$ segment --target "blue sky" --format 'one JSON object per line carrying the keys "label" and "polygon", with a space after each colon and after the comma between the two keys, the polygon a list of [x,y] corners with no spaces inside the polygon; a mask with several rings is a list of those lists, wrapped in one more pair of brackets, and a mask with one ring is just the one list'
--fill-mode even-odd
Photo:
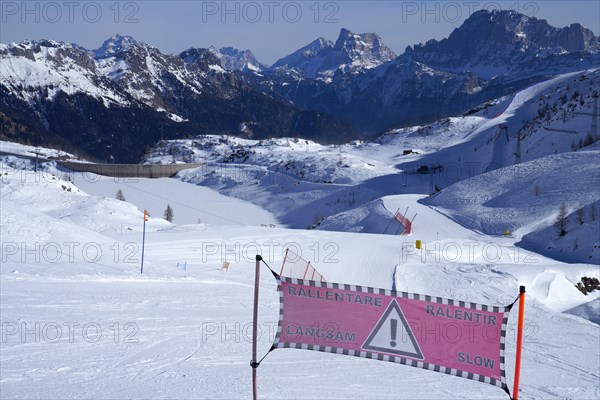
{"label": "blue sky", "polygon": [[578,22],[600,34],[600,2],[595,0],[583,1],[371,1],[176,1],[11,1],[1,0],[0,5],[0,42],[5,43],[30,39],[48,38],[68,42],[74,42],[91,49],[99,47],[105,39],[117,33],[127,35],[157,47],[166,53],[177,53],[190,47],[229,46],[252,50],[260,61],[269,64],[321,36],[334,41],[342,27],[355,32],[377,32],[386,44],[400,55],[408,45],[446,37],[475,10],[502,8],[515,10],[527,15],[545,19],[552,25],[561,27]]}

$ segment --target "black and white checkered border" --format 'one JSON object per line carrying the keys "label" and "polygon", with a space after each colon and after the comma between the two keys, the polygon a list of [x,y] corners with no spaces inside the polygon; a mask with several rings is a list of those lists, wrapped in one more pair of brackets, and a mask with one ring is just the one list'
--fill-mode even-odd
{"label": "black and white checkered border", "polygon": [[502,324],[501,328],[500,345],[500,366],[501,380],[502,386],[505,390],[511,396],[508,387],[506,383],[505,362],[505,355],[506,333],[507,328],[509,313],[512,307],[506,307],[503,314]]}
{"label": "black and white checkered border", "polygon": [[274,342],[275,348],[280,342],[281,334],[282,330],[284,311],[284,306],[283,297],[284,299],[283,288],[281,282],[281,276],[274,274],[278,284],[279,300],[280,305],[279,309],[278,326],[277,331]]}
{"label": "black and white checkered border", "polygon": [[504,312],[508,311],[506,307],[491,306],[468,302],[432,296],[399,291],[395,291],[384,289],[355,285],[341,284],[330,282],[324,282],[305,280],[280,276],[278,276],[278,280],[291,284],[332,289],[343,290],[383,295],[421,301],[431,302],[441,304],[466,308],[470,308],[476,310],[488,312]]}
{"label": "black and white checkered border", "polygon": [[[274,348],[292,348],[324,352],[372,359],[391,362],[455,376],[490,384],[502,388],[510,395],[506,382],[505,367],[505,345],[506,331],[508,319],[509,307],[488,306],[479,304],[410,293],[394,291],[363,286],[311,281],[285,277],[274,274],[278,284],[279,290],[280,308],[277,332],[274,342]],[[281,342],[284,310],[282,281],[290,284],[346,290],[404,298],[470,308],[483,311],[498,312],[504,312],[503,317],[500,341],[500,366],[501,380],[496,379],[483,375],[477,374],[402,357],[383,354],[366,351],[358,351],[328,346],[312,345],[303,343]]]}

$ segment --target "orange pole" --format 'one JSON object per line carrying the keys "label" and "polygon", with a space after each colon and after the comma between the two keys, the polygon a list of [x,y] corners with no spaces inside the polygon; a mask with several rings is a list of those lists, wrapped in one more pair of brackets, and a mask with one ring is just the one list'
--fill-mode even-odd
{"label": "orange pole", "polygon": [[284,259],[282,265],[280,273],[280,276],[283,276],[283,271],[285,263],[285,262],[287,259],[289,248],[286,248],[285,253]]}
{"label": "orange pole", "polygon": [[525,289],[525,286],[520,286],[519,314],[518,319],[517,343],[516,352],[515,370],[514,379],[513,396],[513,400],[518,400],[518,395],[520,376],[522,345],[524,318]]}
{"label": "orange pole", "polygon": [[148,221],[147,216],[147,212],[148,211],[144,210],[143,219],[143,236],[142,243],[141,262],[141,266],[140,273],[143,274],[144,258],[145,237],[145,230],[146,222]]}
{"label": "orange pole", "polygon": [[302,279],[304,280],[306,277],[306,275],[308,271],[309,265],[310,267],[310,262],[308,263],[306,268]]}

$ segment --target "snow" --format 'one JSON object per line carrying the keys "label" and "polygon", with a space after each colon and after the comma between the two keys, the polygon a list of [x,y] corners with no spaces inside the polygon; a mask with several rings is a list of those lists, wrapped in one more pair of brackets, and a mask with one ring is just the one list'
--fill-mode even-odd
{"label": "snow", "polygon": [[[261,141],[211,135],[206,135],[192,140],[175,140],[166,142],[166,147],[156,147],[143,161],[147,163],[167,163],[174,159],[178,161],[210,161],[231,164],[246,164],[267,166],[270,171],[283,173],[315,183],[334,183],[345,184],[361,182],[373,177],[394,173],[394,168],[386,164],[386,160],[376,159],[379,145],[364,145],[360,142],[337,146],[333,145],[322,145],[309,140],[288,138],[261,140]],[[331,165],[330,159],[336,159],[337,163]]]}
{"label": "snow", "polygon": [[216,72],[220,73],[224,73],[227,71],[220,66],[216,65],[209,65],[209,69],[210,69]]}
{"label": "snow", "polygon": [[378,35],[369,33],[361,34],[353,34],[345,29],[342,29],[338,38],[335,43],[322,38],[316,40],[288,55],[278,60],[271,66],[271,70],[276,71],[281,69],[295,72],[304,77],[316,79],[330,83],[333,79],[334,74],[339,70],[357,73],[374,68],[396,58],[395,54],[383,44]]}
{"label": "snow", "polygon": [[[172,152],[177,160],[204,161],[267,166],[269,170],[289,174],[301,180],[318,183],[357,184],[380,177],[405,172],[415,171],[420,165],[443,165],[447,172],[436,178],[441,189],[457,181],[494,169],[510,166],[515,163],[518,142],[520,141],[520,162],[534,160],[547,155],[572,151],[589,133],[593,108],[593,95],[600,87],[600,69],[562,75],[509,96],[485,104],[467,115],[442,120],[427,126],[419,126],[393,130],[372,142],[347,144],[339,146],[324,146],[310,141],[286,138],[259,141],[206,135],[190,140],[169,141],[166,145],[170,149],[169,162]],[[156,148],[145,160],[149,163],[165,162],[164,148]],[[419,154],[402,155],[404,150],[417,150]],[[548,111],[542,117],[537,114],[547,107]],[[408,177],[404,179],[410,187],[412,178]],[[567,100],[563,103],[561,99],[568,92]],[[335,159],[337,163],[326,162]]]}
{"label": "snow", "polygon": [[39,157],[48,158],[52,158],[65,157],[70,159],[74,159],[76,157],[74,155],[61,150],[48,149],[43,147],[30,146],[12,142],[4,141],[0,141],[0,153],[4,153],[23,156],[28,157],[35,157],[37,152]]}
{"label": "snow", "polygon": [[[248,226],[246,225],[259,226],[265,224],[276,224],[278,220],[274,216],[259,207],[247,202],[226,196],[207,188],[190,185],[174,179],[116,178],[104,177],[89,173],[76,173],[70,175],[71,180],[80,188],[87,193],[98,196],[109,196],[114,197],[118,190],[121,189],[127,201],[134,204],[141,210],[146,209],[154,216],[161,217],[168,204],[174,209],[174,223],[182,225],[197,224],[199,220],[206,227],[217,225]],[[216,205],[220,207],[219,211],[215,212]]]}
{"label": "snow", "polygon": [[176,114],[171,113],[166,110],[163,108],[160,107],[155,110],[159,112],[164,112],[168,118],[175,122],[186,122],[189,120],[184,118]]}
{"label": "snow", "polygon": [[[285,248],[290,248],[312,263],[327,281],[380,287],[493,305],[511,305],[521,284],[527,287],[521,383],[521,399],[600,398],[600,332],[597,320],[600,290],[584,295],[574,286],[585,276],[599,279],[599,222],[590,218],[589,207],[599,206],[598,143],[573,150],[570,141],[587,133],[565,135],[542,128],[579,129],[590,122],[580,115],[535,118],[541,102],[553,103],[569,85],[584,95],[584,105],[569,100],[556,109],[586,110],[592,101],[587,95],[597,82],[598,72],[583,72],[558,78],[521,94],[485,104],[465,116],[446,119],[427,126],[394,130],[372,142],[330,146],[289,138],[260,141],[214,136],[160,143],[145,162],[203,161],[202,167],[180,172],[176,178],[154,180],[113,178],[68,172],[47,161],[34,174],[32,160],[8,156],[0,157],[0,229],[2,244],[0,272],[1,352],[0,384],[3,398],[251,398],[250,338],[255,254],[261,254],[274,271],[280,268]],[[280,348],[269,354],[258,369],[260,398],[367,398],[506,399],[506,394],[498,388],[443,374],[366,359]],[[273,277],[264,268],[260,279],[259,354],[267,354],[278,318],[279,300]],[[517,310],[515,306],[508,321],[506,378],[512,388]],[[415,221],[411,235],[382,234],[397,209]],[[566,237],[558,238],[553,223],[563,201],[569,213]],[[151,211],[146,227],[144,273],[140,275],[143,208]],[[511,148],[521,128],[522,162],[515,163]],[[442,174],[418,174],[417,166],[445,165]],[[509,145],[498,144],[500,123],[509,125]],[[174,224],[161,219],[167,203],[175,210]],[[583,225],[575,220],[580,204],[588,209]],[[431,182],[440,186],[441,192],[429,197]],[[113,198],[120,188],[128,201]],[[228,271],[221,270],[223,260],[231,263]],[[423,250],[415,249],[415,240],[422,240]],[[467,161],[477,163],[466,172]]]}
{"label": "snow", "polygon": [[589,320],[594,323],[600,325],[600,298],[596,298],[598,299],[593,300],[588,303],[583,304],[575,307],[569,310],[565,311],[565,313],[578,316]]}
{"label": "snow", "polygon": [[[55,60],[52,55],[53,50],[46,47],[41,47],[42,51],[34,53],[34,60],[24,57],[14,57],[8,56],[0,58],[0,74],[5,85],[25,101],[31,104],[37,100],[37,90],[30,90],[34,88],[43,87],[48,89],[48,99],[52,100],[61,91],[68,94],[82,92],[94,97],[102,99],[106,106],[113,104],[128,105],[129,101],[110,89],[95,81],[93,73],[80,65],[74,59],[65,57],[60,59],[62,64],[58,67],[54,66]],[[64,45],[54,42],[55,47]],[[18,89],[23,87],[28,90]]]}
{"label": "snow", "polygon": [[[161,108],[161,104],[156,104],[156,93],[166,89],[158,83],[160,77],[166,73],[172,74],[175,79],[186,86],[193,92],[199,94],[201,88],[199,84],[189,84],[198,80],[190,79],[195,72],[184,68],[179,68],[177,62],[165,63],[165,57],[175,57],[158,54],[156,48],[136,42],[132,37],[116,35],[105,42],[101,48],[91,51],[72,45],[51,41],[24,42],[5,46],[5,51],[0,60],[0,73],[3,79],[3,84],[20,98],[33,106],[47,93],[47,100],[53,100],[61,91],[70,95],[81,92],[102,100],[106,108],[112,105],[127,106],[132,102],[128,95],[154,108]],[[128,94],[119,93],[109,80],[123,82]],[[183,118],[173,114],[167,116],[176,122],[184,122]],[[224,72],[220,67],[214,65],[213,71]],[[14,56],[15,51],[26,55]],[[43,92],[36,89],[41,87],[46,89]],[[132,66],[130,61],[137,65]]]}
{"label": "snow", "polygon": [[139,43],[135,39],[130,36],[124,36],[117,34],[105,41],[101,47],[93,51],[94,56],[97,58],[102,58],[110,56],[120,52]]}
{"label": "snow", "polygon": [[98,70],[104,75],[108,77],[114,81],[118,81],[127,75],[131,67],[126,61],[122,60],[118,60],[111,58],[98,59],[97,64]]}
{"label": "snow", "polygon": [[[570,266],[548,259],[532,266],[502,258],[501,262],[423,261],[419,254],[402,254],[402,239],[392,235],[374,235],[366,242],[363,234],[242,226],[218,219],[206,225],[172,225],[155,216],[148,221],[144,275],[139,274],[141,230],[141,212],[130,203],[85,194],[77,189],[113,192],[118,185],[109,177],[92,184],[74,176],[71,182],[57,178],[34,179],[34,174],[15,174],[4,178],[2,189],[2,226],[3,242],[2,285],[3,359],[1,383],[5,397],[115,398],[173,397],[178,398],[250,398],[249,338],[254,254],[260,251],[269,265],[277,270],[285,247],[295,247],[306,259],[311,259],[328,280],[389,288],[396,268],[399,289],[491,304],[509,304],[515,297],[519,283],[528,285],[528,293],[521,396],[531,398],[560,398],[574,394],[587,398],[598,397],[598,328],[586,319],[560,312],[554,305],[556,295],[569,307],[588,303],[591,299],[578,292],[572,284],[582,276],[599,276],[597,267],[590,265]],[[277,350],[267,357],[259,369],[261,395],[267,398],[295,397],[398,398],[398,393],[411,398],[505,398],[505,394],[496,388],[440,374],[375,361],[296,350]],[[210,190],[170,179],[174,183],[141,181],[134,184],[147,191],[144,200],[156,208],[164,191],[193,207],[200,200],[206,211],[227,216],[238,207],[211,200]],[[383,200],[391,210],[401,202],[415,208],[429,222],[408,239],[423,237],[431,241],[438,232],[442,243],[485,237],[454,223],[410,197]],[[269,328],[277,321],[278,299],[271,275],[262,275],[260,323],[264,334],[258,344],[262,354],[270,347]],[[508,380],[512,379],[515,313],[510,318],[507,352]],[[65,253],[56,263],[53,242],[65,252],[65,242],[76,242],[73,261]],[[13,251],[12,245],[33,247],[37,243],[42,248],[39,262],[31,252]],[[101,249],[100,261],[81,251],[90,242]],[[10,333],[15,326],[33,330],[24,337]],[[224,257],[232,263],[228,273],[219,269]],[[195,199],[187,197],[184,186],[197,190]],[[507,254],[516,249],[507,238]],[[136,198],[135,193],[124,188],[126,197]],[[402,379],[385,379],[400,372]],[[35,332],[35,322],[40,323],[39,336]],[[438,215],[437,225],[428,220]],[[176,267],[186,262],[186,271]],[[71,341],[68,326],[74,327]]]}
{"label": "snow", "polygon": [[[587,262],[600,263],[599,240],[596,232],[600,232],[600,220],[591,221],[588,215],[590,207],[597,207],[600,200],[600,178],[598,170],[599,151],[579,151],[544,157],[525,163],[489,172],[458,183],[450,187],[424,202],[437,208],[468,228],[492,235],[501,235],[508,229],[517,238],[524,238],[520,245],[541,254],[550,255],[553,247],[568,251],[567,262]],[[570,211],[584,206],[587,225],[574,224],[574,215],[569,216],[572,224],[568,226],[569,236],[559,239],[553,224],[561,204],[565,204]],[[575,234],[579,238],[578,249],[572,249]],[[585,177],[585,179],[572,179],[575,177]],[[536,185],[540,193],[536,195]]]}

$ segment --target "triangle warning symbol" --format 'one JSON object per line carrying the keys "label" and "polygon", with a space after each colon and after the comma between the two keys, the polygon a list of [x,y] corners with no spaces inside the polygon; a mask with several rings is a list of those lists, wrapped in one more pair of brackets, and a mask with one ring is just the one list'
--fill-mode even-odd
{"label": "triangle warning symbol", "polygon": [[369,335],[362,347],[363,350],[367,350],[403,356],[418,359],[424,359],[423,355],[411,329],[404,316],[396,300],[394,298],[374,328]]}

